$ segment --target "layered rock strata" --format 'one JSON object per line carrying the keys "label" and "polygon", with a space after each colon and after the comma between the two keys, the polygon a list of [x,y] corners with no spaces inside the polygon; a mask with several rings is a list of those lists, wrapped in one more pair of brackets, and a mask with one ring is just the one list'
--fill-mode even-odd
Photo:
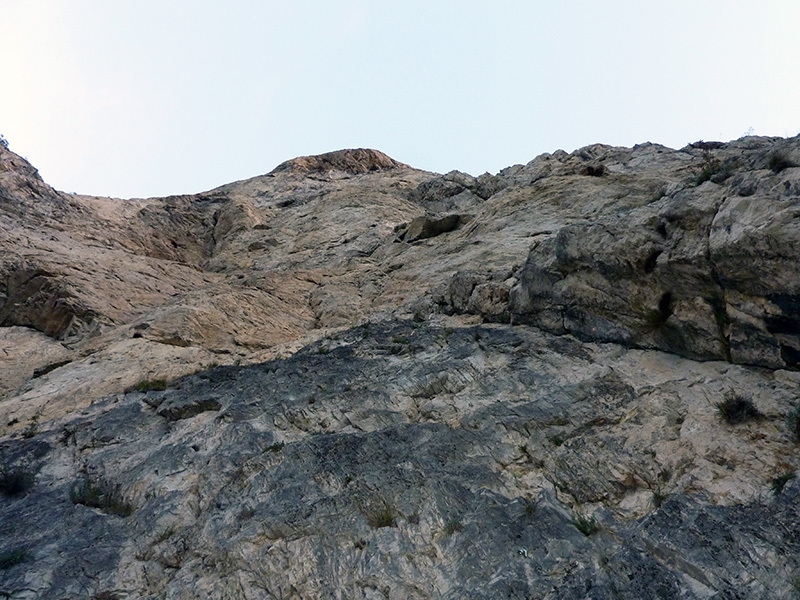
{"label": "layered rock strata", "polygon": [[418,171],[374,150],[349,150],[288,161],[265,175],[187,197],[123,200],[63,194],[47,186],[28,162],[0,146],[0,593],[12,598],[588,598],[789,598],[796,594],[798,562],[797,406],[800,387],[800,139],[750,137],[727,143],[696,143],[677,151],[650,143],[623,149],[596,144],[569,154],[559,151],[489,176]]}

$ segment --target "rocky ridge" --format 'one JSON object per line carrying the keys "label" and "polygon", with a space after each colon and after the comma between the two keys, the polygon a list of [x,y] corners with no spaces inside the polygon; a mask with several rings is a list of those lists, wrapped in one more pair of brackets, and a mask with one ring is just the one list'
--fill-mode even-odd
{"label": "rocky ridge", "polygon": [[[596,144],[569,154],[559,151],[490,175],[421,172],[373,150],[348,150],[288,161],[265,175],[186,197],[123,200],[64,194],[47,186],[27,161],[0,146],[0,513],[0,594],[15,598],[500,598],[791,598],[798,592],[797,403],[800,380],[800,139],[746,137],[726,144],[700,142],[676,151],[651,143],[623,149]],[[726,422],[719,407],[726,399],[752,409]]]}

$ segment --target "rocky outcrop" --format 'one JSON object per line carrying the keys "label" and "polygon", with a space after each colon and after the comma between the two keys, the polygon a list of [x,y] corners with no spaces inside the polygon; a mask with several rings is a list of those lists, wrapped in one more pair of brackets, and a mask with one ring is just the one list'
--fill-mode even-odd
{"label": "rocky outcrop", "polygon": [[284,162],[273,170],[272,174],[288,172],[305,176],[316,174],[326,174],[331,175],[337,173],[348,175],[355,175],[390,169],[402,168],[408,166],[396,161],[382,152],[370,149],[357,149],[337,151],[315,156],[300,157]]}
{"label": "rocky outcrop", "polygon": [[[712,180],[696,185],[702,171],[687,180],[667,182],[650,198],[628,194],[605,206],[600,202],[594,216],[566,223],[537,243],[530,253],[512,295],[512,312],[519,321],[532,323],[557,333],[570,332],[584,339],[611,341],[642,347],[654,347],[700,359],[720,359],[775,368],[798,366],[800,337],[792,324],[800,322],[796,299],[799,284],[790,267],[798,262],[800,228],[792,221],[797,211],[796,168],[786,168],[776,173],[761,167],[757,158],[753,170],[732,175],[717,184]],[[684,149],[686,154],[717,165],[748,164],[747,151],[767,145],[766,141],[746,140],[717,146],[711,159],[710,150]],[[622,169],[614,164],[608,166],[609,173]],[[783,153],[781,143],[772,152]]]}
{"label": "rocky outcrop", "polygon": [[500,598],[790,598],[796,593],[798,496],[796,478],[800,375],[799,249],[800,139],[747,138],[727,143],[698,142],[676,151],[650,143],[624,149],[596,144],[569,154],[558,150],[492,175],[434,174],[410,168],[374,150],[347,150],[289,161],[267,174],[195,195],[156,199],[121,200],[62,194],[47,186],[27,162],[0,146],[0,595],[16,598]]}
{"label": "rocky outcrop", "polygon": [[404,225],[398,233],[401,240],[408,242],[412,242],[433,237],[453,231],[463,224],[469,221],[469,215],[450,214],[436,217],[428,216],[415,217],[408,225]]}

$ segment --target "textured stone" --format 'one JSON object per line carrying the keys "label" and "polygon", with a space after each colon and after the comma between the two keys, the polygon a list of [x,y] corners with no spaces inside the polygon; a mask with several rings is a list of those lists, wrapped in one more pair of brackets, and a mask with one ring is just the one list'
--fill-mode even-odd
{"label": "textured stone", "polygon": [[433,217],[425,216],[417,217],[410,222],[405,230],[401,235],[402,239],[408,242],[434,237],[454,230],[460,225],[469,219],[467,215],[450,214],[437,217]]}
{"label": "textured stone", "polygon": [[[796,439],[789,420],[800,398],[800,295],[797,273],[800,139],[747,138],[727,143],[698,142],[676,151],[652,143],[622,149],[598,144],[570,153],[557,151],[491,175],[421,172],[372,150],[347,150],[289,161],[264,175],[194,195],[127,201],[62,194],[48,187],[27,162],[0,146],[0,594],[16,598],[528,598],[790,598],[796,594],[798,499]],[[751,400],[762,416],[733,426],[722,419],[716,404],[733,395]]]}
{"label": "textured stone", "polygon": [[[31,597],[53,598],[112,589],[140,597],[228,597],[233,581],[244,597],[268,593],[312,597],[368,596],[375,585],[392,597],[496,597],[500,595],[582,598],[590,585],[596,597],[708,597],[717,594],[760,598],[789,596],[791,579],[773,575],[797,569],[797,553],[787,533],[797,520],[797,487],[791,479],[778,496],[769,491],[771,478],[797,460],[778,416],[792,407],[798,388],[798,378],[775,379],[766,371],[718,363],[699,363],[651,350],[625,352],[613,344],[597,346],[509,325],[431,327],[402,322],[358,327],[312,345],[288,358],[249,367],[218,367],[180,380],[164,392],[132,393],[97,402],[82,415],[54,422],[31,439],[4,443],[6,467],[35,471],[35,484],[24,496],[0,501],[6,551],[24,537],[32,559],[4,572],[7,590],[34,574]],[[755,392],[755,402],[769,419],[732,428],[720,422],[708,401],[732,385]],[[69,491],[85,477],[115,497],[93,508],[75,502]],[[217,409],[171,422],[165,407],[196,407],[212,395]],[[572,522],[593,510],[598,532],[586,537]]]}

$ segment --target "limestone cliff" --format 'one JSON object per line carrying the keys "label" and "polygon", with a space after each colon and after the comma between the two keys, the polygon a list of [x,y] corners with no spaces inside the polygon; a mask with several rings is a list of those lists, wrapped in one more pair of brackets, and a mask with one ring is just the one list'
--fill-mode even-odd
{"label": "limestone cliff", "polygon": [[796,484],[800,348],[800,139],[746,137],[729,143],[697,142],[677,151],[649,143],[625,149],[594,144],[570,154],[558,151],[490,175],[420,172],[375,150],[348,150],[287,161],[268,174],[191,196],[124,200],[64,194],[47,186],[27,161],[0,147],[0,597],[28,598],[794,598],[800,588],[800,485]]}

